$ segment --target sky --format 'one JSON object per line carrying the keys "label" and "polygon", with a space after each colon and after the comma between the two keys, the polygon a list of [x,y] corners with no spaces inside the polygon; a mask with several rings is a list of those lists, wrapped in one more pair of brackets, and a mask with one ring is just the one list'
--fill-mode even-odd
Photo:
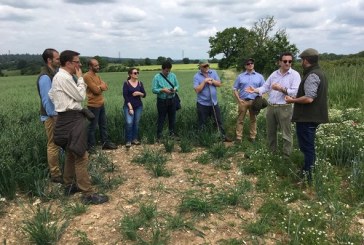
{"label": "sky", "polygon": [[0,0],[0,54],[41,54],[45,48],[54,48],[60,51],[69,49],[80,52],[82,56],[105,56],[119,58],[148,58],[155,59],[160,56],[176,59],[188,58],[193,59],[207,59],[210,47],[208,39],[227,28],[240,27],[251,29],[255,22],[268,16],[273,16],[276,22],[273,34],[279,29],[285,29],[289,40],[301,51],[307,48],[316,48],[320,53],[353,54],[364,50],[364,0],[300,0],[288,1],[264,0],[100,0]]}

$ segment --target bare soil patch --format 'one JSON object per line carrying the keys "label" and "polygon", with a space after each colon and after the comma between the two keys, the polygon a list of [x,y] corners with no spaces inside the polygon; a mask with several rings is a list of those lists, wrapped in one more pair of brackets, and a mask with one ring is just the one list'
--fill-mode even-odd
{"label": "bare soil patch", "polygon": [[[167,169],[173,172],[171,176],[155,178],[145,167],[132,162],[133,158],[148,148],[149,149],[165,151],[162,144],[134,146],[128,151],[123,145],[116,150],[107,152],[117,169],[111,175],[122,176],[124,182],[115,189],[107,193],[111,200],[103,205],[89,206],[86,213],[72,218],[69,225],[60,240],[58,244],[78,244],[81,240],[74,232],[83,231],[94,244],[136,244],[122,235],[119,225],[121,220],[124,216],[136,213],[139,209],[141,203],[156,203],[158,214],[167,215],[177,215],[184,193],[188,190],[196,190],[202,193],[209,193],[212,188],[223,188],[235,185],[238,180],[245,178],[254,183],[254,177],[242,176],[237,166],[237,161],[242,161],[243,157],[231,159],[231,168],[227,170],[220,169],[212,164],[201,165],[196,161],[196,157],[203,153],[206,149],[196,148],[192,153],[180,153],[177,144],[173,153],[163,153],[168,155]],[[253,192],[248,194],[254,196],[251,208],[246,210],[238,206],[234,207],[228,206],[220,212],[203,215],[196,215],[192,213],[183,213],[183,219],[193,224],[193,229],[186,228],[175,230],[168,229],[169,244],[218,244],[223,239],[230,239],[234,238],[251,241],[251,235],[245,232],[244,226],[257,219],[256,212],[264,198]],[[24,244],[28,243],[27,237],[21,232],[22,221],[32,215],[31,209],[39,205],[51,205],[55,211],[62,212],[63,204],[80,201],[78,194],[64,200],[55,200],[45,203],[39,203],[39,200],[30,200],[25,197],[19,197],[7,207],[0,221],[0,239],[8,244]],[[275,244],[277,240],[282,240],[274,234],[267,234],[264,239],[256,239],[263,244]],[[140,235],[148,239],[149,227],[140,230]]]}

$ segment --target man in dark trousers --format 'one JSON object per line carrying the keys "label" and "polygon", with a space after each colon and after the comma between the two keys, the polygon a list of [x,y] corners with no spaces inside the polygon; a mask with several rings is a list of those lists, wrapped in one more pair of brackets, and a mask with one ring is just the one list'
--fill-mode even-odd
{"label": "man in dark trousers", "polygon": [[299,146],[301,151],[304,155],[304,163],[301,174],[306,177],[310,184],[312,180],[312,170],[314,166],[316,156],[315,151],[315,138],[316,130],[320,123],[328,123],[328,83],[325,75],[321,69],[318,63],[319,54],[317,50],[310,48],[303,51],[299,56],[301,59],[303,70],[303,77],[298,90],[296,98],[288,96],[285,99],[287,103],[294,103],[294,107],[292,121],[296,123],[296,132]]}
{"label": "man in dark trousers", "polygon": [[97,74],[100,69],[99,62],[93,58],[88,61],[89,70],[84,76],[84,80],[87,85],[87,91],[86,89],[87,99],[87,103],[88,109],[96,116],[90,123],[88,129],[88,153],[95,153],[95,147],[96,143],[95,134],[96,127],[98,124],[101,138],[102,146],[102,150],[113,150],[118,148],[114,143],[110,141],[107,131],[107,123],[103,92],[108,90],[108,86]]}

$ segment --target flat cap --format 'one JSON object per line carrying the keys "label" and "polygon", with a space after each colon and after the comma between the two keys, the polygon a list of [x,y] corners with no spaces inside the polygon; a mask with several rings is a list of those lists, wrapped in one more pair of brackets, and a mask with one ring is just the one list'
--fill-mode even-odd
{"label": "flat cap", "polygon": [[319,55],[318,51],[312,48],[309,48],[305,50],[298,56],[302,58],[303,57],[319,56]]}

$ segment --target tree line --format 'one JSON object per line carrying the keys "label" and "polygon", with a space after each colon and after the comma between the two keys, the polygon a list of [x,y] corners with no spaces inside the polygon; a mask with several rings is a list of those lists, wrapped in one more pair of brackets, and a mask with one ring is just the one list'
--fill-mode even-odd
{"label": "tree line", "polygon": [[[249,29],[242,27],[235,27],[227,28],[222,31],[217,33],[209,38],[210,48],[208,52],[211,63],[218,63],[220,69],[226,69],[234,67],[238,70],[243,69],[243,61],[247,58],[253,58],[257,60],[255,69],[264,74],[269,74],[276,69],[276,61],[282,51],[291,52],[294,56],[298,56],[298,50],[295,44],[290,43],[285,29],[279,29],[273,33],[276,22],[273,16],[260,19]],[[101,68],[101,72],[120,72],[127,71],[128,67],[140,66],[159,65],[165,61],[169,61],[174,64],[184,63],[182,64],[198,63],[198,59],[183,58],[182,60],[173,60],[172,58],[160,56],[155,59],[145,58],[141,59],[125,58],[115,58],[96,56]],[[42,59],[40,54],[4,54],[0,56],[0,76],[5,76],[4,71],[10,71],[19,70],[21,75],[31,75],[38,74],[43,63]],[[324,53],[319,56],[321,60],[333,61],[341,65],[364,65],[364,50],[356,54],[344,55],[339,55],[332,53]],[[83,64],[83,69],[87,71],[87,60],[92,57],[80,57]],[[222,59],[216,59],[215,56],[222,56]]]}

